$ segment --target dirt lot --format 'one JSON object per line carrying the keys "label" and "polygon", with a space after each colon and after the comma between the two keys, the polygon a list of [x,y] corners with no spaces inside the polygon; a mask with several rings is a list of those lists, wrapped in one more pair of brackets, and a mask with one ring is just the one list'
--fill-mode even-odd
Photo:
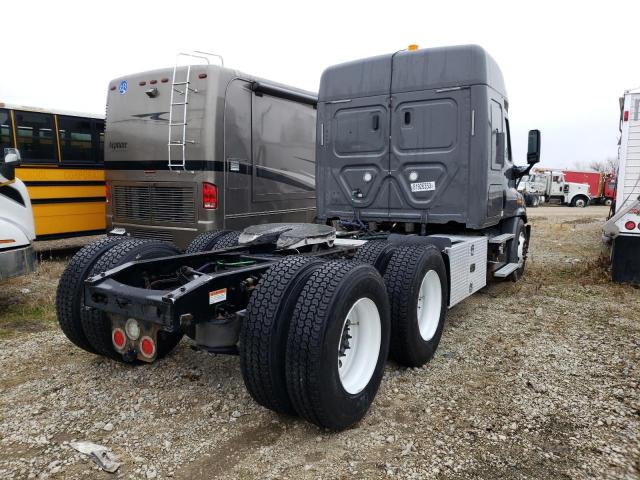
{"label": "dirt lot", "polygon": [[[72,346],[56,328],[53,302],[57,280],[68,254],[47,255],[37,274],[2,285],[0,300],[0,478],[379,478],[640,478],[640,289],[609,283],[599,229],[607,211],[604,206],[581,209],[547,207],[530,210],[534,231],[526,277],[518,283],[495,283],[451,310],[437,357],[423,369],[408,370],[389,363],[379,394],[368,416],[354,428],[337,435],[292,418],[282,417],[256,406],[245,391],[237,357],[211,355],[193,350],[185,339],[174,354],[157,364],[134,368],[90,355]],[[101,471],[67,444],[74,439],[92,441],[110,447],[123,463],[115,476]]]}

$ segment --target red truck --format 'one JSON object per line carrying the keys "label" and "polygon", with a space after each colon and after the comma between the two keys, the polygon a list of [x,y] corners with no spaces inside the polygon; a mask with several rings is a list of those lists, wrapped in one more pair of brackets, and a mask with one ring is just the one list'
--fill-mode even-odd
{"label": "red truck", "polygon": [[593,202],[607,205],[611,205],[615,199],[616,191],[616,178],[614,173],[607,173],[588,171],[579,171],[563,170],[565,181],[577,183],[588,184],[590,193],[591,193]]}

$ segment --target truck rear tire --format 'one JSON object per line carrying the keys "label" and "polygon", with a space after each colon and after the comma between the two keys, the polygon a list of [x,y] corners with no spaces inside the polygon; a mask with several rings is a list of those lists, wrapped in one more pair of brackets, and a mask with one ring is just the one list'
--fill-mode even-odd
{"label": "truck rear tire", "polygon": [[385,240],[371,240],[357,249],[354,259],[374,266],[382,276],[383,276],[390,259],[397,247]]}
{"label": "truck rear tire", "polygon": [[56,293],[56,310],[58,322],[63,332],[68,339],[77,346],[91,353],[97,353],[88,341],[83,330],[81,314],[83,307],[84,281],[89,275],[94,265],[103,254],[118,243],[125,239],[121,237],[106,237],[83,247],[72,257],[61,276]]}
{"label": "truck rear tire", "polygon": [[372,265],[343,260],[326,262],[311,275],[301,292],[291,320],[286,352],[286,379],[290,400],[296,411],[301,417],[321,427],[337,431],[342,430],[356,423],[365,415],[374,399],[381,381],[387,356],[390,331],[389,303],[383,279]]}
{"label": "truck rear tire", "polygon": [[400,248],[393,254],[384,277],[391,305],[391,340],[390,349],[391,357],[401,364],[408,367],[420,367],[434,356],[441,338],[447,310],[448,294],[448,283],[445,263],[439,250],[433,246],[412,246]]}
{"label": "truck rear tire", "polygon": [[186,249],[185,253],[190,254],[214,250],[217,243],[222,237],[233,232],[226,230],[215,230],[202,233],[195,237]]}
{"label": "truck rear tire", "polygon": [[288,396],[285,373],[285,354],[290,320],[297,302],[300,292],[313,272],[326,262],[313,257],[291,256],[274,265],[262,276],[249,301],[245,318],[241,326],[239,347],[241,371],[247,390],[257,403],[278,413],[291,415],[296,413]]}
{"label": "truck rear tire", "polygon": [[[180,254],[180,250],[175,246],[166,242],[155,240],[130,239],[115,245],[100,257],[94,266],[89,276],[101,273],[131,261],[152,259]],[[118,361],[124,361],[123,355],[117,352],[112,343],[112,330],[111,321],[103,311],[82,311],[82,328],[89,343],[95,352]],[[167,332],[161,329],[158,333],[156,358],[159,359],[167,355],[179,342],[183,335],[179,332]],[[138,286],[144,289],[144,284]]]}

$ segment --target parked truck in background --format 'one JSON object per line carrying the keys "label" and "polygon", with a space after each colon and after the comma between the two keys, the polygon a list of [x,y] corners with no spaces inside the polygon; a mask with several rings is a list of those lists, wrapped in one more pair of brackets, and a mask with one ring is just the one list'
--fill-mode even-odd
{"label": "parked truck in background", "polygon": [[35,227],[30,199],[25,184],[15,177],[15,168],[20,162],[20,156],[18,150],[6,147],[0,160],[0,281],[33,272],[36,265],[36,258],[32,243],[35,238]]}
{"label": "parked truck in background", "polygon": [[612,280],[616,282],[625,282],[640,285],[640,89],[626,91],[620,101],[621,108],[620,125],[619,164],[617,178],[617,190],[611,218],[604,224],[603,233],[605,241],[611,245],[611,260]]}
{"label": "parked truck in background", "polygon": [[[204,351],[239,354],[241,371],[249,393],[260,404],[279,413],[297,415],[326,429],[343,430],[363,418],[373,401],[383,375],[388,354],[403,366],[420,367],[432,359],[442,336],[447,310],[484,287],[489,278],[517,280],[523,275],[531,230],[523,197],[516,191],[516,182],[540,160],[540,131],[529,131],[527,165],[513,164],[507,94],[501,71],[491,56],[477,45],[407,50],[354,61],[325,69],[320,82],[314,152],[317,160],[317,222],[253,225],[230,237],[206,231],[194,239],[186,254],[166,242],[107,237],[80,250],[65,269],[57,291],[57,317],[64,334],[80,348],[123,362],[153,362],[168,354],[186,334]],[[289,137],[278,128],[284,138],[273,138],[273,149]],[[217,104],[203,104],[205,118]]]}
{"label": "parked truck in background", "polygon": [[564,177],[565,181],[575,183],[589,185],[589,189],[593,203],[599,203],[609,206],[614,202],[616,193],[616,180],[615,173],[609,173],[589,171],[563,170]]}
{"label": "parked truck in background", "polygon": [[589,185],[585,183],[579,183],[568,181],[563,171],[543,169],[534,169],[530,174],[522,178],[518,186],[518,190],[527,195],[530,206],[535,206],[550,202],[565,205],[584,208],[588,206],[592,198]]}

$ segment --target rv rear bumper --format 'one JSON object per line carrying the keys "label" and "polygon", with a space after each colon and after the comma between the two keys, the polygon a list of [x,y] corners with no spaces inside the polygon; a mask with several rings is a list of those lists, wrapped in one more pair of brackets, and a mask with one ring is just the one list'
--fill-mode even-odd
{"label": "rv rear bumper", "polygon": [[9,250],[0,252],[0,280],[4,280],[33,272],[36,267],[36,255],[33,248],[30,244],[28,247]]}
{"label": "rv rear bumper", "polygon": [[107,232],[111,235],[117,235],[128,236],[134,238],[138,238],[160,240],[170,242],[182,249],[186,249],[193,239],[200,233],[206,230],[196,227],[174,227],[147,225],[138,225],[123,223],[115,221]]}

